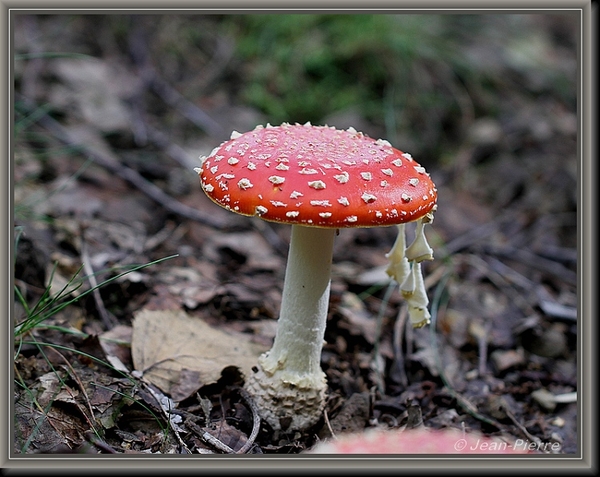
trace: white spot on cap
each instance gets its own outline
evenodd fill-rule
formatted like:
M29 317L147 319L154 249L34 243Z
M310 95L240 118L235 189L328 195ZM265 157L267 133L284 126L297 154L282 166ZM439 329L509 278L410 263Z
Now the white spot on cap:
M239 159L238 159L234 157L230 157L227 161L229 165L234 165L238 163L239 163Z
M296 199L303 196L302 192L294 191L290 194L290 198L295 199Z
M402 156L407 159L407 160L412 161L412 157L411 154L407 153L403 153Z
M214 166L210 168L210 172L213 174L217 174L216 173L218 169L218 166L214 165L216 166Z
M331 207L331 205L329 201L327 200L311 200L310 203L311 205L316 206Z
M349 175L347 171L346 173L345 171L338 175L335 175L334 178L340 183L347 183L349 179Z
M380 146L387 146L391 147L391 144L386 140L379 138L381 139L377 139L376 144Z
M246 178L243 178L238 181L238 185L240 189L245 190L249 189L249 188L253 187L253 185L250 180Z
M408 195L404 193L401 196L402 201L405 202L410 202L412 200L411 196Z
M413 186L417 186L419 182L419 179L417 178L412 178L408 180L409 184Z
M247 165L248 170L255 170L256 168L256 164L252 162L248 162Z
M402 161L400 159L396 159L392 161L392 164L398 167L401 167L402 165Z
M393 177L393 173L392 169L382 169L382 173L386 175L391 177L392 175Z
M358 217L356 216L348 216L345 220L352 223L357 221L358 219Z
M383 180L380 182L380 186L383 187L387 187L389 184L387 180Z
M316 169L304 168L299 171L300 174L309 175L317 174L318 172Z
M231 139L235 139L239 138L242 134L234 130L233 130L230 137Z
M420 166L414 166L415 171L420 174L424 174L426 171L426 169L424 167Z
M369 172L361 172L360 174L363 179L369 181L372 179L372 174Z
M322 212L318 214L320 215L318 216L321 216L323 218L329 218L333 215L332 214L331 212Z
M275 201L273 200L269 202L276 207L285 207L288 205L280 201Z
M365 203L369 203L374 201L378 198L375 195L371 194L364 192L361 197Z
M211 184L207 184L204 186L204 190L207 192L212 192L214 190L214 186Z
M287 213L286 211L286 216L292 218L296 217L301 213L298 211L288 211Z
M314 181L308 182L308 185L312 188L319 190L320 189L324 189L326 188L326 184L322 181L318 180L316 181Z
M348 199L346 198L348 197L340 197L338 200L339 203L345 206L349 206L350 204Z
M285 178L280 176L270 176L268 179L269 181L275 185L282 184L285 180Z
M268 209L265 207L261 205L255 207L255 214L259 216L263 215L268 212Z
M279 163L275 168L275 169L280 170L288 170L289 168L289 166L283 163Z

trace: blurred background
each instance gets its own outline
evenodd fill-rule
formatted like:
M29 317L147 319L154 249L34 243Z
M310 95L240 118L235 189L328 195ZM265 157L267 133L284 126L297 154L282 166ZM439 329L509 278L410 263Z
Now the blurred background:
M540 390L556 397L576 391L577 298L578 104L580 13L558 11L545 13L463 14L93 14L18 14L14 16L14 178L15 285L18 292L16 323L26 322L46 290L59 295L85 265L82 291L117 275L116 267L147 263L175 254L174 258L116 279L35 323L55 320L89 334L101 334L119 325L130 326L133 313L146 306L182 308L213 323L227 324L269 344L277 316L289 228L233 215L212 204L202 193L193 167L234 130L245 132L258 124L305 123L354 128L376 138L383 137L427 168L438 188L438 212L427 233L437 258L424 266L437 315L436 330L447 373L441 377L426 331L405 335L397 331L402 302L398 295L384 295L381 271L395 235L395 228L342 230L336 242L331 314L323 363L333 390L332 415L352 395L376 387L381 395L396 398L401 416L407 395L420 400L426 393L410 387L437 382L438 399L421 401L423 415L440 418L440 407L456 407L456 397L441 396L444 381L479 404L483 412L491 412L490 394L509 397L512 414L540 439L560 439L563 451L576 450L576 404L539 400ZM16 367L29 370L20 387L35 388L35 351L22 348ZM375 348L380 367L369 364ZM505 412L502 423L515 426Z

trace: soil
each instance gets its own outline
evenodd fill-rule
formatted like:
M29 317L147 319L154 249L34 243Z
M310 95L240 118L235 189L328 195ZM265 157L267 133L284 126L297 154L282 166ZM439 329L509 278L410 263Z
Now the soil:
M259 353L269 348L275 334L290 227L232 214L214 204L203 194L193 167L233 130L245 131L270 120L263 113L239 101L234 93L238 83L226 52L212 59L208 48L186 58L158 54L140 47L134 34L125 34L106 19L21 15L15 21L15 52L32 56L15 64L15 102L19 110L14 162L15 254L14 284L24 299L15 298L14 387L14 454L166 454L297 454L311 450L319 441L369 429L453 428L514 442L519 439L534 443L539 453L578 454L577 265L578 139L576 107L576 24L540 15L530 23L542 55L549 59L545 77L539 77L539 69L497 61L504 88L493 100L494 115L478 113L445 126L453 135L444 158L412 155L427 168L438 188L438 211L426 231L436 259L423 264L433 320L430 326L416 330L407 325L406 306L399 291L384 272L396 228L341 229L335 243L330 306L321 364L329 384L327 406L318 424L304 432L275 431L257 420L255 405L242 387ZM314 121L342 126L356 117L354 112ZM172 23L162 22L156 36L177 35ZM215 27L214 45L227 47L228 38ZM85 57L38 55L45 51L68 51ZM379 125L360 118L372 134L385 134ZM547 85L553 74L565 79L561 90ZM21 327L28 316L41 317L29 330ZM473 54L484 47L473 38Z

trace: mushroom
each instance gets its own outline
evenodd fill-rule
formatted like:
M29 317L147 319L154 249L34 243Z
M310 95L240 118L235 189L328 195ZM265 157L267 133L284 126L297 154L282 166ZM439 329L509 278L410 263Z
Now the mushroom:
M325 405L327 384L320 363L327 317L334 238L338 228L387 226L420 220L434 209L438 193L426 170L415 162L410 155L393 148L387 140L375 140L351 128L342 131L333 127L284 123L280 126L259 126L244 134L233 132L230 139L214 149L208 157L201 157L201 167L197 168L202 188L209 198L226 209L240 214L292 225L290 245L276 335L271 349L260 357L255 372L247 379L246 388L253 395L262 416L274 429L305 430L319 420Z
M372 428L360 433L345 433L336 438L332 438L321 441L305 453L314 454L465 454L529 454L535 448L522 440L518 440L511 444L497 437L488 437L476 432L465 432L455 429L448 428L437 430L422 427L415 429L384 429Z

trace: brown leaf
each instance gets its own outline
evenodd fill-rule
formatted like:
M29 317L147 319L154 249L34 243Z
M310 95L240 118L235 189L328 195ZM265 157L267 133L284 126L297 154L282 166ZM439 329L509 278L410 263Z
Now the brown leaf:
M135 315L133 323L132 356L135 369L144 373L145 379L158 387L164 392L169 394L187 387L182 384L182 373L198 381L188 386L212 383L218 380L223 369L228 366L235 366L241 369L243 374L248 375L259 356L266 348L251 342L249 336L241 333L225 332L210 326L200 319L192 317L180 310L142 310Z

